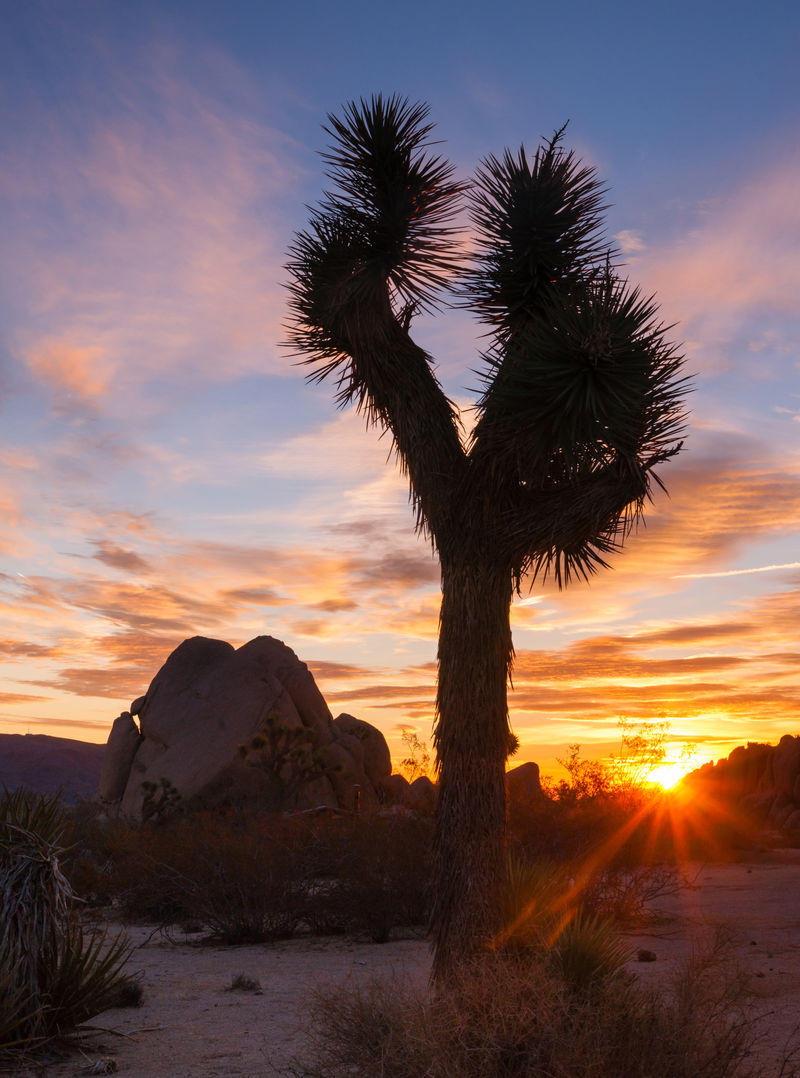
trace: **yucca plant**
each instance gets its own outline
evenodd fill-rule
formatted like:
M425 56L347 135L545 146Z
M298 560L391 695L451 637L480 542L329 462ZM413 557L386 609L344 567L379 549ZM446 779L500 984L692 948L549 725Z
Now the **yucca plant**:
M586 911L579 902L566 900L570 887L565 871L546 863L530 863L509 854L507 861L507 876L505 926L498 938L496 949L534 956L538 962L544 957L567 987L579 991L588 991L599 986L605 979L619 972L630 957L631 952L621 941L613 921Z
M22 791L5 792L0 800L0 1052L28 1050L54 1037L71 1033L84 1021L117 1002L129 979L122 971L131 949L122 936L107 942L105 934L95 931L86 936L74 919L74 894L61 869L63 823L57 798L31 798Z
M587 992L595 989L607 979L620 972L631 956L631 949L624 944L611 921L585 912L579 908L566 922L552 941L549 952L553 965L567 986L576 991Z
M506 883L503 928L497 939L499 947L509 950L539 946L552 932L555 921L558 896L566 892L569 885L561 869L547 862L531 862L509 853L506 862Z

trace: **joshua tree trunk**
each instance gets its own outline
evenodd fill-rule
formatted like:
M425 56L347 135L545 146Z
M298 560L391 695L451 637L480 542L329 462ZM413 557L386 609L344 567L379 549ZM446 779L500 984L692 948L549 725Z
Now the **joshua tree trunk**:
M433 928L435 939L434 977L441 982L457 962L489 944L501 927L506 802L505 771L508 745L507 679L513 653L510 628L511 576L506 567L492 565L486 549L481 557L442 559L442 600L440 620L436 742L439 776Z

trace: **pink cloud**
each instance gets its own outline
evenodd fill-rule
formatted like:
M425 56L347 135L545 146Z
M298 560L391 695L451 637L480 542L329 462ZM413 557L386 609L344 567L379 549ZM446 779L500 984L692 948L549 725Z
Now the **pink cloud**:
M758 542L793 534L800 529L800 483L792 460L773 458L766 448L743 435L734 438L717 434L705 436L699 454L688 452L663 472L670 496L656 489L653 504L646 506L644 522L626 542L623 550L610 557L611 570L601 570L589 583L577 582L559 594L551 583L533 585L533 597L543 596L543 602L514 611L518 626L536 629L555 617L560 629L568 625L584 633L596 625L622 624L636 614L644 593L651 602L655 597L685 592L690 609L692 589L700 583L683 577L725 570ZM741 577L742 587L754 577L766 578L770 574L752 574Z
M679 319L681 332L700 337L705 344L727 340L753 310L794 317L797 313L797 297L800 293L800 200L796 197L800 184L800 156L794 154L751 176L749 180L726 198L715 199L705 207L703 224L668 246L649 250L629 260L632 277L644 279L647 291L655 291L663 305L667 320ZM703 367L709 369L706 352Z
M149 377L179 371L214 380L287 363L277 349L285 299L279 287L285 239L277 201L297 178L297 149L289 137L204 94L167 69L175 60L157 48L133 80L115 71L115 82L125 86L125 109L94 125L85 141L69 134L69 124L17 146L16 170L0 182L21 224L6 241L5 254L13 273L8 280L26 317L14 335L15 348L36 378L86 404L133 389ZM55 224L49 213L57 205L68 225ZM150 94L157 98L159 123L150 112Z
M72 345L66 340L46 338L33 347L27 357L28 367L40 380L50 384L57 398L76 397L85 402L93 402L107 394L113 374L112 361L104 348L97 344L88 346Z

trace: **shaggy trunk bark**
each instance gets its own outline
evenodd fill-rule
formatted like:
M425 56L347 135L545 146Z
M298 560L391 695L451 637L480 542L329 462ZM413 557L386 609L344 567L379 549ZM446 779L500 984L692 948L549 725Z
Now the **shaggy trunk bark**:
M481 557L442 561L442 600L440 621L436 743L439 775L434 902L432 924L435 946L433 976L441 984L458 963L490 945L501 927L505 879L506 764L508 741L507 679L513 652L510 631L511 575L505 567L487 565L489 550L484 549Z

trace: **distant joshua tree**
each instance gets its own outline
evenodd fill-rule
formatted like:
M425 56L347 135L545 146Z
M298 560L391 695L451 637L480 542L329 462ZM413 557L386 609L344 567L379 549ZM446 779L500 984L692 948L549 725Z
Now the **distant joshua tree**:
M631 532L658 478L653 470L681 451L686 381L680 374L682 359L666 340L655 303L622 280L601 230L603 189L590 169L562 147L563 127L530 158L524 149L485 158L471 185L454 181L452 165L430 152L428 106L378 96L345 106L341 117L328 116L331 151L323 155L332 185L290 250L291 339L319 381L333 376L340 406L356 403L369 422L390 433L400 466L408 477L418 525L438 551L442 580L435 743L439 780L436 887L433 920L435 978L445 979L456 963L489 944L499 927L504 883L505 767L509 744L507 681L513 658L509 606L523 579L554 577L559 587L596 572ZM446 398L433 372L433 361L408 333L415 313L437 308L437 295L448 287L491 328L474 427L465 438L456 407ZM469 259L452 220L468 190L476 247Z

